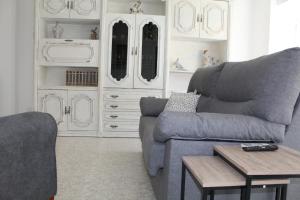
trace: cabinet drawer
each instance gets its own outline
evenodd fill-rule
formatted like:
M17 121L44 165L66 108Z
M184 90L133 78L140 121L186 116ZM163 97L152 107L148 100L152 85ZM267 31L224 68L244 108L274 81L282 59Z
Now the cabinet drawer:
M98 40L73 40L51 39L42 39L39 47L40 55L40 64L48 66L65 66L96 67L98 64Z
M106 101L105 101L104 104L105 111L138 111L136 112L140 111L140 109L139 102L125 102L109 101L110 102Z
M141 114L140 112L105 112L104 115L104 120L107 121L112 121L110 122L119 121L136 121L138 122L140 118Z
M141 97L155 97L159 98L162 97L162 94L158 92L152 92L154 93L148 92L141 92L129 91L129 90L125 92L115 91L105 91L104 94L104 100L111 101L111 100L118 101L139 101Z
M138 132L139 126L139 124L138 123L126 122L104 122L104 129L105 131L114 132Z

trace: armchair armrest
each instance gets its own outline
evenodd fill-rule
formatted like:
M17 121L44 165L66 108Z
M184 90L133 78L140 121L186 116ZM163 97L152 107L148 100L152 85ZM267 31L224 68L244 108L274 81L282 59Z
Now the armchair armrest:
M31 112L0 118L0 198L9 200L16 199L48 199L56 194L57 187L55 146L57 133L57 126L53 117L48 114L43 113Z
M164 108L168 101L168 99L161 98L149 97L142 97L140 101L140 106L141 112L143 116L155 116L153 117L159 116L160 113L163 112Z
M192 113L170 112L162 112L159 117L154 132L154 139L159 142L164 142L170 139L206 140L241 141L269 141L280 142L283 140L285 131L285 125L273 123L255 117L243 115L212 113Z

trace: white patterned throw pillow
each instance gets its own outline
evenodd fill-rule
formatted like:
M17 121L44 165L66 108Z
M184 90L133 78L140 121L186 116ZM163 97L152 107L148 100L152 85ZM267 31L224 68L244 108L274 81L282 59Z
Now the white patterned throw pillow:
M165 107L164 111L181 112L196 112L196 109L200 95L197 95L193 93L172 93Z

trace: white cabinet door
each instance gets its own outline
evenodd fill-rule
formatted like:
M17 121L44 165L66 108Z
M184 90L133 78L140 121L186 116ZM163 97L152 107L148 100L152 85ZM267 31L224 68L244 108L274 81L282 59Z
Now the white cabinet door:
M89 19L99 19L100 17L100 0L73 0L71 3L70 17L72 18Z
M106 65L106 72L104 78L104 87L112 87L133 88L133 72L134 64L133 60L135 51L134 47L135 27L135 15L123 14L108 14L106 23L107 31L106 39L107 45L106 44L107 49L106 56L107 60Z
M97 130L98 126L98 113L97 92L95 91L69 91L68 98L69 96L69 103L71 107L71 112L69 118L69 123L68 124L69 130L74 131L84 130L87 131L93 131Z
M206 0L202 0L201 2L202 22L200 30L200 37L205 39L226 40L227 38L227 34L228 12L228 2L222 1Z
M67 91L61 90L40 90L38 93L38 111L48 113L52 115L55 119L57 123L59 131L63 131L67 130L67 119L65 114L65 110L67 110Z
M136 20L136 49L138 50L135 54L134 84L134 88L142 88L163 89L164 71L164 57L165 25L165 17L160 16L142 15L137 15Z
M98 64L98 42L91 40L72 40L50 39L42 39L40 45L40 64L48 66L69 66L92 67L96 67Z
M172 36L177 37L187 37L198 38L199 36L200 30L199 32L200 24L200 0L172 0L172 15L173 21L172 32Z
M69 18L70 12L70 1L68 0L39 0L40 14L42 17L57 18Z

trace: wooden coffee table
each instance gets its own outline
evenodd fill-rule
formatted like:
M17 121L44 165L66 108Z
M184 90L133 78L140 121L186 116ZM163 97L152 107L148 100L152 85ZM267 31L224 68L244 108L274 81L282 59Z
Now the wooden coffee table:
M181 200L184 200L185 192L185 181L186 171L188 171L191 176L198 187L201 191L202 195L202 200L207 200L208 196L210 196L210 200L214 200L214 193L216 190L237 189L241 189L241 200L243 197L243 192L246 185L246 179L242 175L223 160L219 157L209 156L184 156L182 160L182 175L181 196ZM279 189L283 186L289 184L289 179L278 179L274 180L269 179L267 180L257 180L252 182L252 187L276 187L276 200L280 200L281 196Z
M231 166L238 171L241 175L245 177L246 181L246 188L244 196L244 200L250 200L251 196L251 189L253 185L254 181L258 180L275 179L279 179L300 178L300 152L280 145L278 151L268 152L246 152L242 150L240 146L235 145L233 146L215 146L214 150L214 154L220 157ZM286 200L287 190L287 185L282 187L281 192L282 200Z

